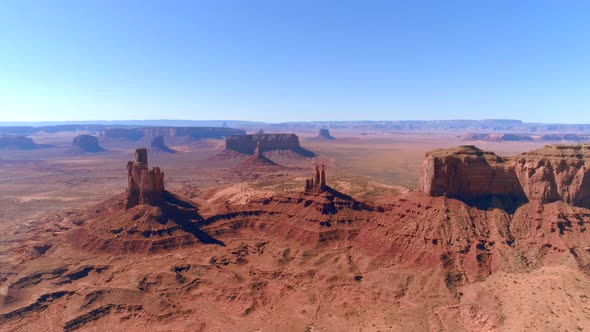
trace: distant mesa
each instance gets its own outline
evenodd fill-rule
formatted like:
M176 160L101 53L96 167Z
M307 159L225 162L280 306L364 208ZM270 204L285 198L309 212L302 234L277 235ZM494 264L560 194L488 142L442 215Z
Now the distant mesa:
M329 129L319 129L317 138L329 140L333 140L335 139L334 137L330 135Z
M99 144L97 137L89 135L78 135L73 139L72 144L72 151L78 153L94 153L106 151Z
M510 158L503 158L491 152L482 151L471 144L451 149L438 150L428 153L422 167L419 186L421 190L433 196L446 196L463 200L467 203L485 207L499 203L505 207L511 209L529 201L536 201L543 204L559 201L576 206L590 208L590 145L548 145L543 148Z
M165 145L163 136L157 136L153 138L152 138L150 146L150 152L153 153L162 153L160 152L167 153L176 153L176 151Z
M259 135L264 134L264 130L262 129L258 129L260 130L256 131L256 135L257 134Z
M259 145L261 150L271 154L276 152L282 155L286 155L289 157L314 157L316 154L301 147L298 136L294 134L273 133L271 134L260 134L238 135L232 135L226 139L226 148L223 154L228 154L232 152L240 154L250 155L254 154L257 146Z
M14 135L0 135L0 149L11 150L32 150L40 148L40 145L36 144L32 139L27 137Z
M480 141L501 142L505 141L510 142L519 142L542 141L551 142L570 141L577 142L590 141L590 135L580 134L545 134L541 135L527 134L494 133L468 133L462 136L464 141Z
M463 136L463 140L470 141L492 141L496 142L501 141L534 141L533 137L529 135L519 134L512 134L500 133L494 134L472 133L468 133Z
M142 128L106 128L101 131L101 136L110 139L121 139L133 141L137 141L145 137L155 137L159 136L166 137L189 137L197 139L210 138L219 139L227 137L231 135L236 135L245 134L245 130L223 127L146 127Z

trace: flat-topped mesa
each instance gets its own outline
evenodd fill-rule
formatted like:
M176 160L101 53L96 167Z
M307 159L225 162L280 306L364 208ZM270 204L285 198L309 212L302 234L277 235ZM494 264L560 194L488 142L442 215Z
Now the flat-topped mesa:
M446 196L460 199L467 202L480 202L485 198L495 197L509 198L503 202L511 202L516 205L524 201L537 201L544 204L560 200L572 205L590 208L590 170L587 165L590 160L590 145L548 145L543 148L510 158L502 158L490 152L485 152L473 146L463 146L451 149L433 151L426 156L421 173L419 187L422 191L434 196Z
M298 136L294 134L272 133L274 134L259 134L237 135L232 135L226 139L226 149L236 151L244 154L253 155L257 145L260 144L260 146L264 151L281 150L299 150L301 148Z
M306 179L305 192L308 193L322 193L328 191L328 187L326 184L326 180L325 167L323 164L321 167L321 172L317 164L313 171L313 175L311 179Z
M158 166L149 170L148 163L147 148L138 148L135 153L135 161L129 161L127 165L128 173L127 204L126 208L130 208L139 204L143 204L158 205L164 202L165 198L164 174Z

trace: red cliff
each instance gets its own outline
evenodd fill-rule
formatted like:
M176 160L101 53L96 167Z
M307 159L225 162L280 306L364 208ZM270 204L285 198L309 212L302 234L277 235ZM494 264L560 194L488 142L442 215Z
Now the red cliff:
M543 148L511 158L502 158L490 152L485 152L473 146L463 146L452 149L433 151L426 156L421 173L419 186L422 191L433 196L446 196L460 199L467 202L475 202L485 197L499 197L508 198L513 202L522 200L535 201L542 203L548 203L560 200L574 206L590 207L590 173L586 164L590 156L590 145L550 145Z

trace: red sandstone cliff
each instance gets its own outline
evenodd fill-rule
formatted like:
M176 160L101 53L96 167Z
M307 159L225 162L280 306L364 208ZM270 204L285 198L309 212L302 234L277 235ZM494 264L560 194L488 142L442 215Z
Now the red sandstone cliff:
M569 204L584 207L590 207L590 175L586 163L590 157L590 145L552 145L511 158L502 158L490 152L485 152L473 146L463 146L452 149L433 151L426 156L421 173L419 186L422 191L434 196L447 196L461 199L467 202L475 202L487 197L504 197L514 202L526 200L547 203L561 200Z

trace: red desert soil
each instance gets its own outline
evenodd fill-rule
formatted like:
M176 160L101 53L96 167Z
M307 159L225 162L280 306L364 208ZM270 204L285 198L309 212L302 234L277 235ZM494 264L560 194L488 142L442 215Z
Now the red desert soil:
M378 176L368 182L349 174L339 174L338 163L356 172L360 161L337 157L350 146L366 144L338 135L336 140L308 146L319 155L315 160L302 160L298 166L271 173L238 174L231 169L241 161L210 160L218 151L213 150L200 156L203 167L186 153L148 161L150 165L159 165L166 174L166 189L160 183L159 174L140 159L130 165L126 194L124 161L107 162L99 178L107 185L107 198L77 210L65 203L60 210L35 217L14 212L14 217L29 219L25 223L8 223L0 244L0 328L10 330L280 331L493 331L497 330L572 331L590 329L590 234L586 230L590 213L583 194L585 178L565 177L546 168L562 157L571 174L584 173L588 156L559 156L545 150L514 158L528 167L527 176L515 176L526 197L514 207L491 195L484 207L470 200L483 192L473 185L469 191L458 185L470 179L464 172L444 173L439 168L466 157L460 153L441 153L433 172L423 171L421 181L417 179L425 150L402 171L415 177L417 183L444 183L434 192L390 189L402 183L382 181ZM326 186L305 186L311 165L326 162ZM237 186L260 193L241 200L221 193ZM69 169L83 170L81 165L85 159L71 159ZM537 195L542 187L557 188L554 195ZM65 167L62 161L53 161L54 169L45 169L49 174ZM26 166L42 170L49 162L39 161ZM98 192L101 187L91 180L86 187ZM489 167L503 167L512 161L500 160ZM442 174L449 178L443 182L427 178ZM320 152L336 143L332 153ZM494 181L489 186L503 186Z

